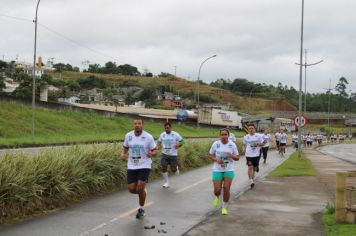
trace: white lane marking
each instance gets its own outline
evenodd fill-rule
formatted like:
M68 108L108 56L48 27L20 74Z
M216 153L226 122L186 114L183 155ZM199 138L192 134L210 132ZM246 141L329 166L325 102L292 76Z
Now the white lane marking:
M111 223L117 221L119 219L116 217L110 220Z
M82 236L87 235L90 233L87 231L82 233L78 236Z
M130 210L119 215L118 218L119 219L127 218L129 216L133 214L137 211L137 208L134 208ZM153 202L149 202L145 204L145 207L147 207L153 204Z
M99 225L88 231L91 231L92 232L97 230L107 225L106 223L103 223Z
M179 189L174 192L176 193L180 193L189 189L201 183L208 181L208 180L212 178L208 177L206 178L205 178L195 183L185 187Z

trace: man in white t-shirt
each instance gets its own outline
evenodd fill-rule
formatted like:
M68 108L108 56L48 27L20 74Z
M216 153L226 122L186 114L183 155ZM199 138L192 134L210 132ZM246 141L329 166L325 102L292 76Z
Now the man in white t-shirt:
M280 133L278 130L275 134L275 138L276 146L277 151L279 152L280 144Z
M287 135L283 129L282 129L280 133L280 150L279 152L282 157L285 153L285 149L287 144Z
M136 118L134 121L134 130L126 134L125 137L121 154L121 159L127 160L127 173L128 189L131 193L139 195L139 207L136 216L137 219L142 219L145 215L144 206L147 192L145 188L145 184L148 180L149 175L151 170L152 158L156 153L156 144L151 134L143 130L143 120L140 118Z
M184 140L178 132L172 131L172 127L171 123L167 122L164 125L165 132L161 133L157 141L158 146L158 150L161 149L162 151L161 167L162 171L162 175L165 181L163 185L164 189L169 187L168 166L169 165L170 165L171 171L174 173L179 174L178 163L178 148L179 148L185 143Z
M254 186L254 171L258 172L259 171L260 149L263 145L263 140L261 135L257 134L256 135L256 130L254 125L249 123L248 128L248 134L244 136L243 141L243 152L245 153L248 169L248 170L249 183L252 189Z
M263 147L261 149L260 156L263 155L264 163L263 161L264 165L266 163L267 155L268 152L271 139L271 135L267 132L269 131L268 128L265 128L262 133L261 136L263 140Z

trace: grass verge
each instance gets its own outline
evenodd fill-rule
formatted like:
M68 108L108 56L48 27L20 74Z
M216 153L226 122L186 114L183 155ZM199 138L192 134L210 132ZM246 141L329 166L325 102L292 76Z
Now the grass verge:
M336 222L335 213L335 208L332 204L328 203L327 203L325 211L323 213L323 222L325 230L325 234L328 236L352 236L356 235L356 224L340 223Z
M299 153L295 152L290 156L290 157L279 166L272 172L268 176L277 177L299 176L316 176L317 172L316 171L312 165L309 159L307 159L303 153L299 159L298 154Z

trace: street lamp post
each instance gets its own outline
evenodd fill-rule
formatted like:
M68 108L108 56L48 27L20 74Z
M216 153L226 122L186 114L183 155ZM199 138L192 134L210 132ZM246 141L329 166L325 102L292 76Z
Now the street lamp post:
M306 100L307 94L306 89L307 85L306 87L307 75L307 67L309 66L313 66L318 64L324 61L322 60L321 60L315 63L312 63L308 64L307 61L307 49L305 49L305 60L304 64L301 65L304 66L304 73L305 71L304 80L305 78L304 83L305 81L304 86L304 113L306 113ZM296 65L300 65L299 63L295 63Z
M35 76L36 66L36 55L37 37L37 21L38 9L40 2L40 0L38 0L36 8L36 13L34 22L35 24L35 31L34 48L34 52L33 71L33 80L32 99L32 130L31 128L32 133L32 137L34 137L35 133L35 96L36 84L35 80L36 74Z
M331 78L329 81L329 87L328 89L324 88L323 89L327 90L328 96L328 119L327 117L328 125L328 132L330 132L330 114L331 98L331 90L334 90L331 87Z
M199 115L200 103L200 99L199 95L200 91L199 92L200 88L200 75L201 69L204 63L210 59L215 57L218 55L215 55L211 56L207 58L203 61L202 62L200 65L198 72L197 81L197 109L198 113L197 122L197 127L199 127Z
M298 121L298 157L301 158L301 125L302 107L302 69L303 51L303 35L304 17L304 0L302 0L302 6L301 25L301 32L300 51L300 63L299 68L300 66L299 73L299 98Z

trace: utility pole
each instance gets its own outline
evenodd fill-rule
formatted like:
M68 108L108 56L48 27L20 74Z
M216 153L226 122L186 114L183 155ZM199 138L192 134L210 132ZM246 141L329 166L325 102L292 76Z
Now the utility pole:
M33 71L33 80L32 99L32 130L31 128L32 138L34 138L35 134L35 94L36 90L35 88L36 84L35 80L36 74L35 76L36 66L36 56L37 38L37 24L38 22L37 17L38 13L38 9L40 2L40 0L38 0L36 8L36 13L34 22L35 24L35 33L34 48L34 52Z
M174 66L174 75L176 78L176 72L177 66Z
M298 119L299 117L298 124L298 157L301 158L301 125L302 107L302 70L303 52L303 35L304 17L304 0L302 0L302 6L301 25L301 32L300 51L300 60L299 78L299 100Z
M304 64L301 65L304 66L304 73L305 71L304 80L305 78L304 83L304 115L306 112L306 103L307 93L306 89L307 85L307 67L309 66L313 66L318 64L324 61L322 60L321 60L315 63L312 63L308 64L307 61L307 49L305 49L305 59ZM296 65L300 65L299 63L295 63Z

